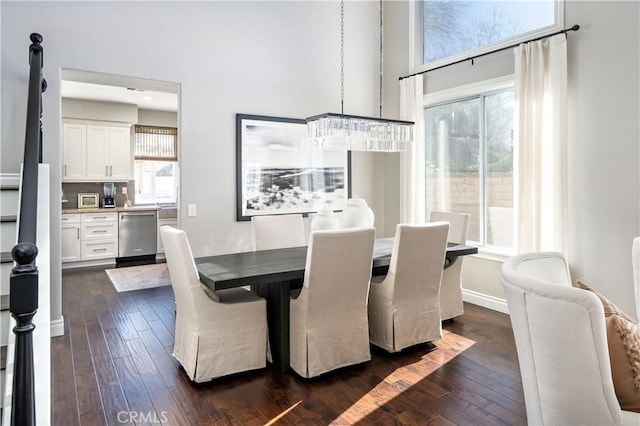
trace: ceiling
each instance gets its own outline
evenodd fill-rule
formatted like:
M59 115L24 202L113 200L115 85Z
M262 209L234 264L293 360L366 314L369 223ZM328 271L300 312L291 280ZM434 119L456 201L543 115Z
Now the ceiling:
M179 85L174 83L107 74L72 70L62 70L61 93L62 98L70 98L99 101L124 103L137 105L139 108L166 111L178 111L178 94Z

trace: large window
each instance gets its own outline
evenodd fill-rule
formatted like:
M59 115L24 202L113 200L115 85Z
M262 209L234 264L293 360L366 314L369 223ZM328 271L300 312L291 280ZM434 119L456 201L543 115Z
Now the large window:
M427 213L436 210L470 213L470 222L468 240L497 252L510 253L514 248L513 233L515 213L514 204L514 176L513 131L514 103L512 83L503 81L498 85L492 84L460 92L439 95L439 101L425 104L426 201Z
M546 34L559 30L563 24L563 0L508 1L450 0L423 0L422 6L423 18L422 44L423 48L423 63L431 67L451 62Z
M178 185L177 129L169 127L146 126L136 125L135 130L134 170L135 182L135 204L173 204L177 203Z

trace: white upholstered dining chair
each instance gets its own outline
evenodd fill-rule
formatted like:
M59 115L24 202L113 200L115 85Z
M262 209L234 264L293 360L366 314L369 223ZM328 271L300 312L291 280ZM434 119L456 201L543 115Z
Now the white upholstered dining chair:
M254 250L268 250L293 247L306 246L306 241L305 232L302 214L288 214L286 215L276 215L254 216L251 217L253 236Z
M218 377L239 372L266 367L267 335L266 300L241 288L218 291L205 291L200 281L189 243L185 232L166 225L161 231L172 286L176 300L175 338L173 356L180 363L191 380L195 382L203 382Z
M375 230L371 228L317 231L311 232L307 255L303 287L297 298L290 300L290 366L301 376L306 378L313 377L338 368L371 360L367 316L367 299L371 274Z
M621 410L615 393L610 363L603 304L594 293L573 287L566 259L559 253L546 252L519 255L510 258L502 265L502 279L511 319L521 372L528 423L532 425L589 425L640 424L640 414Z
M397 225L388 273L381 282L371 282L368 311L371 343L390 352L396 352L413 345L441 339L442 333L440 314L439 295L447 242L448 224L443 222L417 225L409 224Z
M464 313L461 279L461 273L464 260L464 255L457 258L454 264L444 270L440 292L440 300L441 320L446 320L454 318ZM462 244L466 244L469 225L469 214L438 211L432 211L430 215L430 222L444 221L449 223L449 227L448 242Z

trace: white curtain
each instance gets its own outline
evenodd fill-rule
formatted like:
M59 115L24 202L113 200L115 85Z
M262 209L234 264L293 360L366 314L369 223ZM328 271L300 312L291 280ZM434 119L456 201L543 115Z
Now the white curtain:
M519 253L548 250L566 252L567 220L567 72L566 38L563 34L541 41L531 42L515 47L515 88L517 157L518 161L514 175L518 177L516 196L519 217L517 223L518 247Z
M420 223L426 221L425 212L425 177L424 122L422 107L423 101L423 75L401 79L401 106L400 111L401 119L415 122L413 142L405 152L401 153L400 162L400 223Z

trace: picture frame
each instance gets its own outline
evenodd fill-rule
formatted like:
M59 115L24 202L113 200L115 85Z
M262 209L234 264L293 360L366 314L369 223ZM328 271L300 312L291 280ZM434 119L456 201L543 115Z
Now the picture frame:
M236 114L236 221L248 221L253 216L264 215L300 213L304 216L317 211L324 205L335 211L343 210L351 193L351 157L348 151L321 149L307 138L306 121L301 119L242 114Z
M99 193L78 193L78 209L89 208L99 208Z

